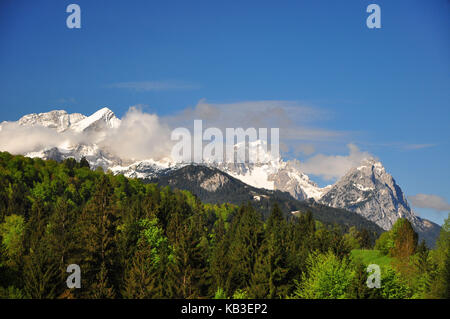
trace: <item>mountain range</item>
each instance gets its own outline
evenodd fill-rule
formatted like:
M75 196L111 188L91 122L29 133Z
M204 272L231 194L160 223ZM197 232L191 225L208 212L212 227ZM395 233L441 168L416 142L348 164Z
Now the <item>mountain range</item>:
M298 161L272 158L267 152L265 161L260 163L217 163L206 159L204 163L197 165L174 162L169 156L156 159L137 160L120 157L104 142L106 136L120 127L121 121L109 108L103 108L89 116L76 113L70 114L63 110L57 110L45 113L25 115L16 122L1 122L0 127L0 135L12 130L32 128L37 128L52 131L58 138L36 144L29 149L20 151L26 156L58 160L72 157L78 160L85 157L93 168L101 167L115 174L123 174L128 177L143 179L190 190L207 202L215 199L239 204L236 199L264 202L264 198L291 203L284 208L295 212L300 210L301 204L303 209L312 209L316 207L340 209L341 212L352 212L375 224L382 230L389 230L398 218L402 217L409 220L421 238L425 239L429 245L433 244L439 233L440 228L437 224L417 216L411 209L400 187L386 170L380 161L370 158L363 160L358 166L351 169L334 184L321 188L302 172ZM264 141L257 140L253 146L261 152ZM234 148L246 147L237 143ZM205 180L201 175L210 177Z

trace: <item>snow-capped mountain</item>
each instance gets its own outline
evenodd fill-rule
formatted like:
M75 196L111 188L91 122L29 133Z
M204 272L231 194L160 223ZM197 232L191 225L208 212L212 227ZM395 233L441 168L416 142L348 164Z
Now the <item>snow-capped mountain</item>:
M100 166L111 171L116 174L123 174L128 177L147 179L152 178L168 170L177 169L187 164L177 163L167 157L159 160L149 159L138 161L131 161L127 159L117 157L108 150L107 146L99 147L108 129L115 129L120 126L121 120L117 118L111 110L105 107L99 110L90 116L86 116L78 113L70 114L63 110L57 110L46 113L32 114L26 115L17 121L19 125L27 127L41 126L55 130L63 136L68 136L58 145L45 147L25 153L26 156L60 160L70 157L80 160L84 156L94 169ZM300 171L298 161L286 161L274 156L269 152L265 141L258 140L252 143L248 149L258 153L253 157L259 160L255 163L218 163L205 159L204 165L217 168L225 172L249 185L270 190L279 190L288 192L295 198L301 200L312 198L318 200L326 189L321 189L305 174ZM247 146L243 143L235 144L235 151Z
M300 171L298 161L284 161L280 159L267 162L251 164L241 163L222 163L214 166L219 169L240 180L252 186L272 190L278 190L288 192L296 199L303 200L309 198L313 198L318 200L321 196L328 188L319 188L316 183L310 180L308 176Z
M0 131L4 128L6 131L11 124L16 131L15 124L25 127L40 127L55 130L58 136L57 145L54 145L55 141L48 141L48 145L44 145L39 149L23 153L25 156L59 160L72 157L78 160L84 157L88 160L93 168L99 167L108 168L122 163L121 159L111 153L106 149L101 147L96 143L103 139L107 129L119 128L121 122L110 109L104 107L88 117L84 115L77 113L70 114L63 110L56 110L45 113L33 114L25 115L16 122L4 122L0 124Z
M94 131L101 131L107 128L117 128L120 126L121 120L117 118L111 110L106 107L104 107L88 117L86 117L81 120L74 123L69 128L77 132Z
M171 170L175 170L180 168L186 166L186 164L173 162L167 159L156 161L152 159L148 159L150 160L139 161L126 166L121 165L117 165L108 167L114 174L122 174L127 177L133 178L148 179L154 178Z
M408 219L419 233L436 232L438 226L415 215L409 206L403 193L391 175L387 173L381 162L371 159L365 160L357 167L353 168L333 185L321 188L300 170L300 163L296 160L286 161L268 152L266 142L260 140L251 143L251 147L239 143L234 146L236 151L243 147L248 147L248 152L258 152L254 156L260 160L255 163L218 163L207 158L202 165L218 169L253 187L287 192L297 200L313 199L318 202L336 208L343 208L357 213L386 230L392 226L398 218L404 217ZM115 174L123 174L128 177L146 179L151 179L184 167L188 163L178 163L168 157L157 160L151 158L137 161L119 157L109 150L108 143L102 143L107 134L119 128L122 123L109 108L103 108L90 116L58 110L45 113L25 115L16 122L4 122L0 124L0 133L10 125L28 128L37 126L52 130L58 135L58 145L47 145L25 152L26 156L60 160L70 157L80 160L84 156L93 168L100 166L111 171Z
M54 129L58 132L62 132L66 130L73 125L87 117L79 113L69 114L63 110L55 110L47 113L33 114L26 115L19 119L18 124L25 126L35 126L39 125L45 127Z
M69 114L63 110L56 110L45 113L33 114L26 115L18 120L18 124L25 126L41 126L54 129L60 133L69 130L76 132L81 132L89 130L100 131L106 128L117 128L121 122L110 109L104 107L88 117L78 113Z

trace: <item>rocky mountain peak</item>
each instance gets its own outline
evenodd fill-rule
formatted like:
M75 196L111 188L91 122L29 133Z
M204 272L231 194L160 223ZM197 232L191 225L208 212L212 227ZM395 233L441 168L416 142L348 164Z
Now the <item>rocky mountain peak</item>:
M42 113L37 114L35 113L26 115L19 119L18 124L26 126L41 126L54 129L60 132L67 130L70 126L86 118L87 117L83 115L78 113L69 114L64 110L53 110L53 111Z
M91 130L98 131L108 128L117 128L120 126L121 120L117 118L113 112L109 108L105 107L90 115L92 116L87 117L71 126L71 129L77 132L82 132Z
M326 192L320 199L321 202L334 207L346 208L361 214L370 220L375 222L384 229L390 229L398 218L404 217L413 222L416 222L416 217L412 212L403 193L391 175L387 173L383 165L378 161L371 159L369 160L364 160L361 165L352 169Z
M394 179L386 170L381 162L373 158L365 159L357 166L351 169L333 185L321 188L302 172L300 163L295 160L286 161L270 154L266 141L253 141L252 147L247 152L257 152L258 163L218 163L205 161L201 166L215 168L244 183L259 189L287 192L297 200L313 200L328 206L350 210L366 218L386 230L390 229L398 218L407 218L419 234L428 234L429 238L434 238L440 227L418 217L412 212L402 191ZM56 110L45 113L25 115L13 125L32 126L38 125L52 129L74 139L63 139L59 145L42 145L42 150L31 150L26 156L60 160L70 157L80 160L84 156L93 168L101 166L105 169L109 169L114 173L144 179L155 178L183 168L184 164L175 162L169 159L163 160L148 159L131 163L109 152L101 142L103 136L108 134L108 130L120 128L121 122L109 108L104 107L87 117L79 113L70 114L63 110ZM203 180L199 187L203 191L216 192L219 186L228 187L226 181L218 175L211 175L209 179ZM235 145L235 151L247 145L242 143Z

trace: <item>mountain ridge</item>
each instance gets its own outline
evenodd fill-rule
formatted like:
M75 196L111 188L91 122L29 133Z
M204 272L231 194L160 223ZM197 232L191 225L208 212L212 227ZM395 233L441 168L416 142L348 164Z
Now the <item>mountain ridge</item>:
M245 204L249 202L262 213L264 218L267 218L274 204L277 203L287 218L293 218L298 213L305 213L310 211L316 219L328 225L338 224L347 229L352 226L356 226L360 230L364 228L370 232L373 239L382 233L383 229L374 223L368 220L356 213L338 208L334 208L318 203L313 200L304 201L300 201L292 197L289 193L278 190L270 190L253 187L216 168L195 164L190 164L175 170L169 170L157 177L145 180L150 183L156 183L161 186L169 186L177 189L186 190L197 196L202 202L214 204L230 203L237 205Z
M368 159L358 167L354 167L335 183L323 188L318 187L307 175L302 172L300 162L295 160L287 161L273 158L267 153L261 153L266 160L261 163L221 163L209 162L198 164L217 169L253 187L289 193L294 199L302 201L312 199L321 204L354 212L375 223L387 231L398 218L405 217L412 223L414 228L425 237L436 238L440 226L414 215L400 187L379 161ZM12 123L25 127L41 126L55 131L62 136L76 136L75 142L68 140L51 147L45 147L25 153L26 156L60 160L70 157L80 160L84 156L93 168L100 167L111 170L115 174L123 174L128 177L147 179L157 178L188 165L190 163L177 163L167 158L160 160L149 159L134 161L118 157L100 143L109 130L120 128L121 122L110 109L105 107L88 116L77 113L70 114L63 110L57 110L44 113L25 115L16 122L4 122L0 124L0 131ZM257 147L265 146L262 141L257 141ZM234 148L245 147L237 144Z

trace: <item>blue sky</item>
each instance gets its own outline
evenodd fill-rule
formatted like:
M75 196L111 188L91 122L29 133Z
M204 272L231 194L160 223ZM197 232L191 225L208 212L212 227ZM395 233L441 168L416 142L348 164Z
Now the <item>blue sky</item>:
M294 101L321 111L314 124L316 128L346 132L345 137L334 143L316 143L316 151L327 155L348 154L347 144L351 143L379 158L407 195L434 194L450 202L449 138L450 92L450 3L446 1L282 1L174 1L49 1L3 0L0 4L0 120L16 120L24 114L60 109L88 114L106 105L121 118L131 105L144 104L146 111L168 116L189 107L194 107L203 99L211 103L225 104L247 101ZM66 8L71 2L81 6L82 29L66 28ZM371 2L381 6L381 29L367 29L365 22L367 17L366 8ZM418 214L441 224L448 212L413 207ZM320 185L328 182L318 177Z

